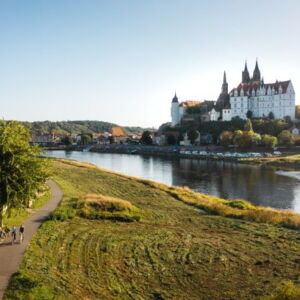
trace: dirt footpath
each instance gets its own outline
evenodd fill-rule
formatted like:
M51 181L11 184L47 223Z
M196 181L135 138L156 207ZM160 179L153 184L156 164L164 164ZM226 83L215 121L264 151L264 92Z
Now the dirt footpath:
M13 245L11 243L11 237L5 240L0 246L0 299L2 299L5 290L8 284L10 278L14 273L18 271L19 265L28 246L32 238L37 231L40 225L47 219L50 214L57 206L61 200L63 195L61 190L56 183L51 180L47 182L51 189L51 198L43 207L38 210L32 215L23 223L25 227L25 237L23 243L19 245L19 232L17 235L17 243Z

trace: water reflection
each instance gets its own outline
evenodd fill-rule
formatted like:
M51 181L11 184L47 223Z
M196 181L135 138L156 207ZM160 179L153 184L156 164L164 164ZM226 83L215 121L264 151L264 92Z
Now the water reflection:
M229 199L243 198L257 205L269 206L277 208L290 209L300 212L300 179L295 176L290 177L285 174L277 173L273 170L269 168L261 168L254 166L250 166L228 162L184 159L173 160L159 157L119 154L105 154L86 152L48 151L46 155L52 157L66 158L91 163L104 168L122 173L172 185L187 186L199 192Z

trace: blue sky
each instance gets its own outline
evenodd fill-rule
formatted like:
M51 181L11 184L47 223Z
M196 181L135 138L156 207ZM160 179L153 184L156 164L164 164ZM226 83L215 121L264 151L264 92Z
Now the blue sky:
M32 120L100 120L113 122L122 125L158 126L164 122L170 121L170 103L176 89L180 101L189 99L200 100L217 98L221 87L223 70L226 70L230 90L240 82L245 58L252 73L256 57L266 82L292 79L296 92L296 102L300 91L300 1L255 0L251 1L226 0L222 1L170 0L125 0L121 1L63 0L16 0L0 1L0 116L6 119Z

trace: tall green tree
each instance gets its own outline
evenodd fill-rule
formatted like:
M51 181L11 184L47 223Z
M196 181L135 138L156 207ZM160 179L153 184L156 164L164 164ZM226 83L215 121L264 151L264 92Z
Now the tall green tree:
M140 140L142 144L147 145L152 145L153 141L151 135L152 134L148 131L144 131Z
M2 227L4 213L9 214L12 208L24 207L28 206L29 202L35 195L39 188L45 183L48 173L47 163L45 159L40 158L41 149L36 146L32 146L29 144L30 140L29 130L19 123L17 122L8 122L2 121L0 124L0 224Z

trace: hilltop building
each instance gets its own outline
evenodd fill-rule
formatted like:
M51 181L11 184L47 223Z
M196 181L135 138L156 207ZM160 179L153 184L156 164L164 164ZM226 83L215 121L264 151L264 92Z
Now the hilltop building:
M190 120L195 119L196 115L203 121L229 121L235 117L246 119L249 111L253 117L267 117L272 114L275 119L281 119L289 117L293 120L295 119L295 92L291 80L283 81L277 81L273 83L265 83L258 66L257 60L256 62L252 77L250 77L246 61L242 76L242 81L237 87L228 92L228 85L226 75L224 71L221 93L216 101L187 101L179 103L176 93L172 101L171 112L172 122L172 126L176 126L185 120Z

